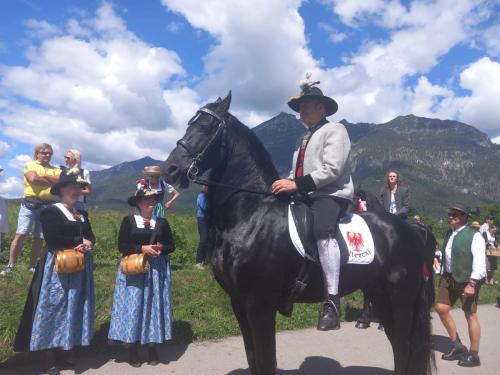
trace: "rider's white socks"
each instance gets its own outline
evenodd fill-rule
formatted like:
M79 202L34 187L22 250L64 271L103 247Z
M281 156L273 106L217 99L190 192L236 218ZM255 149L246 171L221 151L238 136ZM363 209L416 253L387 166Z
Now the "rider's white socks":
M336 239L330 239L318 240L317 243L319 254L320 261L325 275L328 294L337 295L338 293L338 289L340 269L341 256L339 247Z

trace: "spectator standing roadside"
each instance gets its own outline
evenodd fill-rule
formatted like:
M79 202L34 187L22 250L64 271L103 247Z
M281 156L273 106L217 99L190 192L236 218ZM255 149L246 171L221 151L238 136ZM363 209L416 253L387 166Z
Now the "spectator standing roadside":
M0 276L4 276L12 272L14 266L18 256L22 249L25 237L31 232L33 226L33 242L29 267L30 272L34 272L36 263L39 257L43 243L42 230L40 220L40 214L47 205L54 203L54 196L50 193L51 188L59 179L60 169L53 166L50 163L53 152L52 146L46 143L40 143L34 149L34 161L28 162L24 167L24 193L19 212L16 233L10 247L9 262L7 266L0 272Z
M6 203L3 197L0 196L0 252L2 252L5 248L5 234L9 231L8 214ZM0 174L2 173L4 169L0 166Z
M61 167L61 168L65 173L70 174L77 176L79 181L86 183L81 191L81 195L78 201L75 206L77 210L86 211L86 204L87 198L91 193L92 189L91 185L90 174L88 170L81 168L81 154L78 150L70 149L65 154L64 158L65 162L65 166Z
M484 239L486 243L486 248L487 254L491 250L496 249L497 245L496 240L496 226L493 224L491 224L486 232L482 233ZM497 269L497 257L495 256L487 255L487 275L486 283L490 285L494 285L498 283L494 278L494 274Z
M448 333L453 345L451 351L442 355L443 360L459 360L458 365L466 367L480 366L480 360L478 355L481 331L477 313L477 304L481 282L486 274L485 242L482 235L467 225L468 211L461 207L456 206L449 209L448 217L451 228L445 235L443 246L443 256L442 275L438 284L437 295L435 309ZM451 308L459 298L462 302L462 306L468 326L470 342L470 351L463 345L458 334L455 322L450 312Z
M174 187L164 181L161 177L161 172L159 166L146 166L142 172L148 176L148 185L150 189L156 193L156 202L155 207L153 213L156 217L161 218L165 218L165 209L170 209L175 201L179 198L180 194ZM165 204L163 202L165 196L165 192L169 194L169 198Z
M197 197L197 217L199 237L199 241L196 258L196 268L200 269L200 270L204 269L204 265L206 254L210 244L209 236L210 230L210 218L208 214L207 196L208 188L207 186L203 186L200 192Z
M485 221L481 226L479 230L481 234L487 232L490 226L494 224L494 219L493 215L489 214L488 213L485 217Z
M147 255L149 266L145 272L133 275L126 275L122 270L123 258L119 265L115 285L109 332L107 337L112 341L123 343L128 349L128 363L135 368L141 366L141 361L139 357L139 345L148 345L148 365L157 365L159 361L156 345L172 339L172 324L171 273L169 255L175 248L170 227L166 219L156 217L153 212L155 205L157 192L139 183L136 193L128 199L128 204L137 208L139 213L124 217L120 228L118 242L118 249L123 256L142 253Z
M43 352L45 372L50 375L60 375L58 365L75 366L71 358L63 359L61 350L67 353L75 346L88 346L94 334L94 313L95 299L93 273L93 263L90 251L96 241L86 212L77 210L75 206L82 188L76 176L62 173L58 182L51 188L51 193L59 197L61 201L45 208L40 215L40 219L48 249L38 264L33 277L14 344L14 350L18 352L39 351ZM59 251L73 249L83 254L83 269L72 272L57 272L56 266Z
M396 215L406 221L409 210L409 188L402 181L399 172L390 169L387 174L385 183L379 194L379 201L386 211Z

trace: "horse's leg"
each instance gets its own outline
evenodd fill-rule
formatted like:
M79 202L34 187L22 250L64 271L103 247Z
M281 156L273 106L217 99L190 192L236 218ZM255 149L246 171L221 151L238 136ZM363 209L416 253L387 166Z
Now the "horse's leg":
M378 289L376 290L372 290L369 295L369 299L371 300L372 306L379 320L379 323L383 325L387 337L392 344L393 339L394 325L393 311L391 305L389 294L386 290L382 289Z
M363 291L363 295L364 299L363 304L363 311L361 315L358 319L355 326L356 328L365 329L369 327L370 325L370 302L367 293Z
M247 301L247 316L252 335L255 370L251 375L275 375L277 365L276 360L276 342L275 338L276 330L275 326L276 320L276 313L277 311L275 302L266 298L254 298Z
M392 345L394 356L394 373L397 375L406 375L410 374L411 369L409 369L410 345L410 337L412 329L412 324L414 317L414 300L409 300L409 298L405 298L399 294L391 300L394 319L392 337L393 335Z
M239 325L243 338L245 350L250 371L252 375L257 375L255 363L255 358L253 338L252 331L247 318L247 314L246 310L245 303L237 300L231 297L231 304Z

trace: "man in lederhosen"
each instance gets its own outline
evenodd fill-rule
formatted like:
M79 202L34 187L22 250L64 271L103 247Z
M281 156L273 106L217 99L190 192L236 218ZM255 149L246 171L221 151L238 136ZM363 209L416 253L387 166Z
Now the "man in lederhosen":
M443 360L459 360L458 365L466 367L480 366L479 349L481 331L477 313L478 296L482 281L486 275L486 268L485 241L479 232L467 225L469 214L468 209L459 206L449 207L448 218L451 228L445 235L443 243L443 250L442 275L439 281L436 293L436 300L435 309L448 333L453 345L451 351L442 355ZM456 324L450 312L452 307L460 298L467 323L470 342L470 350L461 342L457 330Z
M293 169L288 179L281 179L274 182L272 186L272 193L277 194L284 192L298 192L306 197L313 211L314 223L314 232L318 248L320 260L324 273L328 295L322 309L317 328L321 330L339 329L340 325L340 297L338 291L341 255L338 244L334 237L339 218L353 199L353 186L349 163L349 156L351 145L347 131L342 124L328 122L326 117L334 114L338 108L337 103L331 98L324 95L321 90L312 83L301 83L302 91L300 95L291 98L288 102L289 107L300 114L300 118L308 130L302 139L293 157Z

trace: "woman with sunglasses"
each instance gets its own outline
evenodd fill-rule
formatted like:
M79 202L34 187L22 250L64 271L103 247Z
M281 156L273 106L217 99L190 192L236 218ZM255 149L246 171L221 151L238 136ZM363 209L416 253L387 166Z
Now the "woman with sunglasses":
M175 188L164 181L161 177L161 172L159 166L146 166L143 171L148 177L147 182L150 189L156 192L156 202L155 207L153 212L155 216L161 218L165 218L165 209L171 209L173 202L179 198L180 194ZM169 194L169 198L164 204L165 192Z
M386 175L386 180L384 185L379 194L379 201L386 211L396 215L406 221L409 210L409 190L408 186L402 183L399 172L395 170L390 170Z
M72 174L79 177L79 180L87 182L85 186L82 190L80 198L76 205L78 210L86 210L85 206L87 198L91 193L92 189L91 184L90 175L88 170L81 168L81 154L78 150L70 149L65 154L64 158L65 162L65 166L61 166L61 170L65 171L68 174Z

